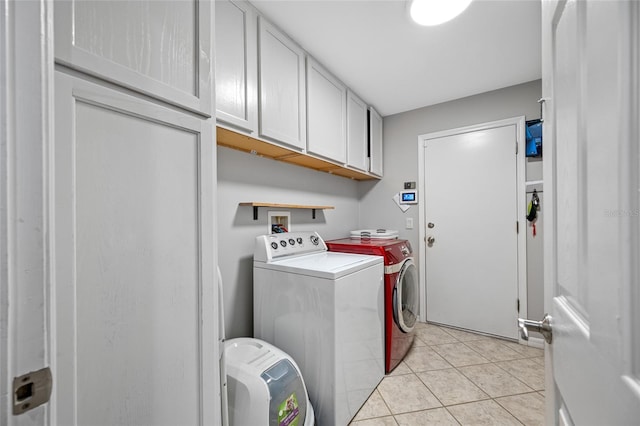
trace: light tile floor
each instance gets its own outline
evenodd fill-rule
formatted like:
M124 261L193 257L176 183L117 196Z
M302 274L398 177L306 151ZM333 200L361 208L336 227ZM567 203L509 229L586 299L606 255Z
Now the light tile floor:
M544 359L542 350L499 339L430 324L419 323L417 327L414 345L401 364L390 374L385 377L351 422L351 426L406 425L544 425Z

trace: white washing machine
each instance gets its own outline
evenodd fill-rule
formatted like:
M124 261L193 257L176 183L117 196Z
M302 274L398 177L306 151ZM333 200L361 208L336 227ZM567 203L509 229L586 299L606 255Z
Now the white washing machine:
M288 353L300 367L319 426L347 425L374 390L384 376L384 324L383 257L355 254L329 252L322 238L313 231L257 236L254 257L254 336L270 343Z

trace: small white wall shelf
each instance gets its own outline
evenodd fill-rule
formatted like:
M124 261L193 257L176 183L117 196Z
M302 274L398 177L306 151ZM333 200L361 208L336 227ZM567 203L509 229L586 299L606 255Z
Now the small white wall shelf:
M334 209L334 206L312 205L283 204L274 203L258 202L241 202L238 206L248 206L253 207L253 220L258 220L258 208L261 207L277 208L290 209L308 209L312 210L312 218L315 219L316 217L316 210L325 210Z
M538 192L542 192L543 190L543 180L536 180L534 181L529 181L525 182L526 188L526 192L529 193L533 192L534 189Z

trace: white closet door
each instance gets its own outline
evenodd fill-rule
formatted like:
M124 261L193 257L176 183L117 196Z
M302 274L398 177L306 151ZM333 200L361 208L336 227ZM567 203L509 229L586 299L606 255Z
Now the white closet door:
M346 138L345 134L346 118L346 88L338 79L333 76L317 62L311 58L307 58L307 104L308 126L308 152L342 163L346 163Z
M367 162L368 150L367 111L367 105L351 91L347 91L347 165L354 168L364 171L368 171L368 166Z
M383 123L382 118L373 108L369 108L370 119L369 126L369 143L370 155L369 162L370 160L369 171L374 175L382 177L383 175Z
M56 62L161 99L167 102L210 116L212 111L211 87L213 75L211 68L213 3L208 1L103 1L69 0L55 2L54 24Z
M53 346L54 407L52 424L71 425L114 425L118 424L193 425L216 424L215 409L219 391L216 349L217 322L215 318L213 220L214 172L215 153L211 120L204 120L56 72L56 132L53 165L55 192L53 267L55 274L52 338Z
M304 51L295 43L267 21L260 16L259 23L259 136L278 142L284 143L302 151L306 149L306 107L304 60Z
M257 132L257 18L254 10L249 3L242 1L218 0L216 4L215 46L216 50L216 119L224 124L228 124L250 133Z

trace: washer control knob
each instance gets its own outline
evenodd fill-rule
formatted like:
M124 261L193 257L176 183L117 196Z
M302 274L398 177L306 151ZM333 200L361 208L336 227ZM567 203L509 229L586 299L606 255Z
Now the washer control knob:
M272 249L276 250L278 248L278 244L276 242L272 242L271 245Z
M296 240L298 244L302 244L303 243L303 239L300 237L299 236Z
M285 240L281 240L280 243L280 244L282 247L286 247L287 243Z
M292 238L291 237L288 241L291 246L295 245L295 240Z
M317 236L313 235L310 238L310 240L312 244L317 246L319 243L319 238Z

